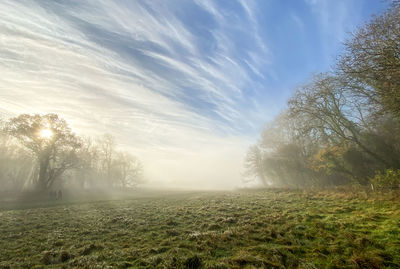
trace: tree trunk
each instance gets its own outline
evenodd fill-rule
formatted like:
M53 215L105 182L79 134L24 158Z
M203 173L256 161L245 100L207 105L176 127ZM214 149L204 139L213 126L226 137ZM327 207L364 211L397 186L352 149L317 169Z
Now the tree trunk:
M37 186L39 190L46 190L47 188L48 175L49 157L47 156L43 157L39 160L39 173L38 184Z

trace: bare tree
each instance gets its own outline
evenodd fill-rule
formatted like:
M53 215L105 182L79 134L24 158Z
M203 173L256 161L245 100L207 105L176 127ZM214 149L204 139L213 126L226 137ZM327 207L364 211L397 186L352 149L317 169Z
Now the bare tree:
M255 179L260 179L262 184L266 185L271 182L267 179L264 164L262 151L258 145L254 145L249 148L245 160L245 171L243 176L248 180L251 181Z
M99 157L101 164L101 168L103 172L103 174L108 183L112 185L112 170L113 160L115 153L115 140L113 136L109 134L106 134L99 138L97 142L99 146Z
M312 130L331 145L336 145L340 143L344 140L354 143L373 158L385 165L389 165L386 159L378 154L367 144L362 139L362 132L363 128L362 123L356 115L360 112L353 104L352 99L346 96L346 92L337 78L326 74L320 74L313 78L312 82L301 88L289 101L289 111L292 118L298 118L307 119L308 126L304 126L308 130Z
M339 76L346 82L348 88L357 96L365 98L376 108L380 106L391 112L398 117L400 117L400 25L400 6L393 3L392 8L375 18L369 23L359 29L345 44L346 51L339 60L338 69Z
M80 140L71 131L66 122L55 114L34 115L23 114L15 118L10 119L5 126L8 134L14 137L27 149L32 152L36 159L38 164L39 170L37 181L37 187L41 190L45 190L51 187L55 180L59 179L66 170L76 167L80 161L77 157L77 152L81 145Z
M340 184L354 182L365 185L377 172L389 169L400 169L400 15L400 5L396 2L390 9L359 29L345 44L346 51L340 58L335 72L314 75L309 83L299 88L288 102L288 108L271 123L262 133L260 141L248 151L246 166L253 176L255 175L265 183L265 178L276 185L289 185Z
M113 163L113 173L114 181L118 186L123 188L130 187L135 187L139 184L143 182L143 167L141 163L137 158L126 152L120 152L116 154L116 158Z

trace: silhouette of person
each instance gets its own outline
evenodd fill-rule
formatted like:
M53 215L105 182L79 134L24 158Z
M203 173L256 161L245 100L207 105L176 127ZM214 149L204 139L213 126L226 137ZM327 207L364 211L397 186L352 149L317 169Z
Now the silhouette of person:
M62 192L60 189L58 192L57 198L58 200L62 200Z

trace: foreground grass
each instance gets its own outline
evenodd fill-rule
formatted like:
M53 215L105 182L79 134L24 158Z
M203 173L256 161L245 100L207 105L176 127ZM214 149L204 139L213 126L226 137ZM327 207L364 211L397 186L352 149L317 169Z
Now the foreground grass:
M157 197L96 202L80 204L57 205L50 207L0 211L0 268L57 268L61 267L90 268L295 268L400 268L400 200L394 196L388 197L332 192L269 191L227 192L225 193L196 193Z

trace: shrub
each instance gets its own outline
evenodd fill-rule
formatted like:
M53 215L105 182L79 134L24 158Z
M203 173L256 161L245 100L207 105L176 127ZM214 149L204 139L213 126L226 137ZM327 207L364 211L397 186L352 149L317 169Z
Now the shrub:
M398 189L400 186L400 170L387 169L384 173L379 172L371 179L371 183L376 187L382 189L388 188L389 189Z

